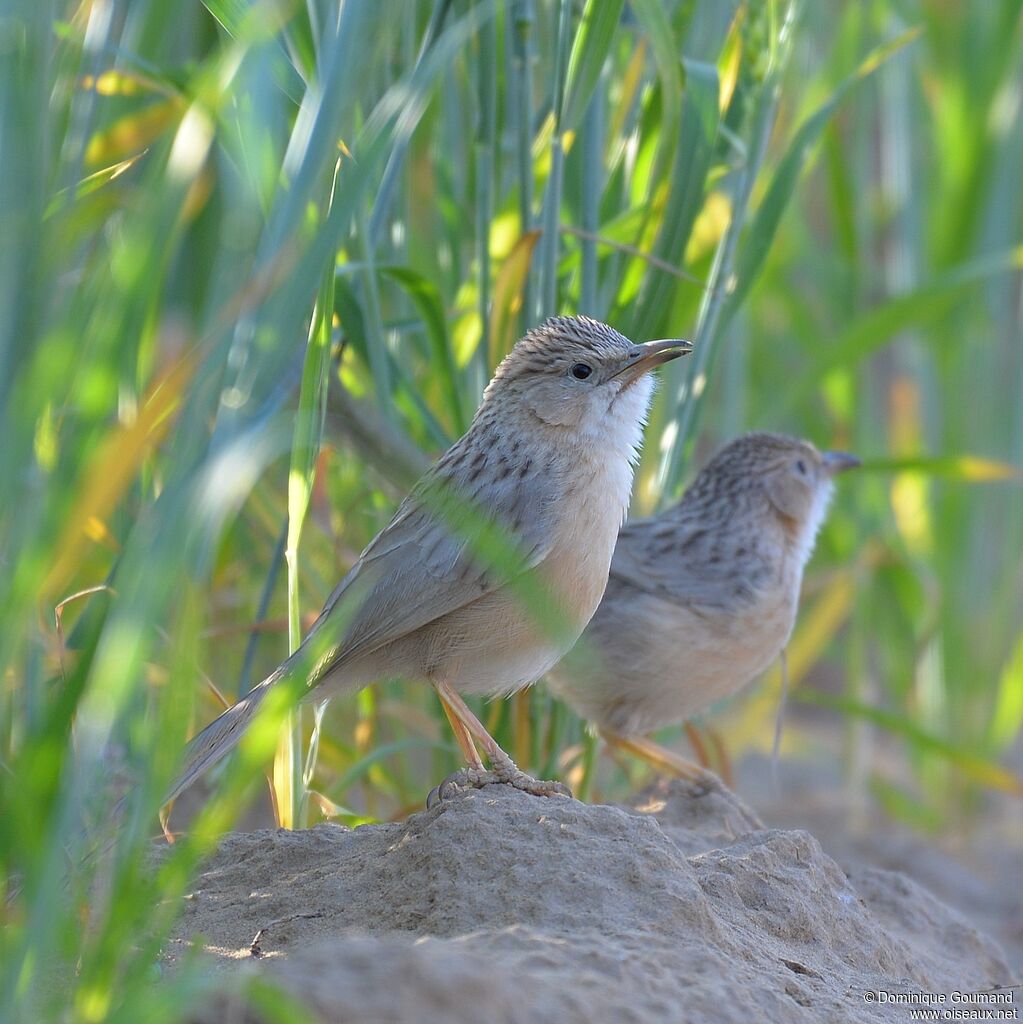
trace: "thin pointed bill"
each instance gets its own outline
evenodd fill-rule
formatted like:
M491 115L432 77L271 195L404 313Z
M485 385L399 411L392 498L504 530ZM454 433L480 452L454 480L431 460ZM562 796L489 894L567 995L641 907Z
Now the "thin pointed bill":
M664 339L633 346L625 364L614 376L623 378L623 388L627 387L647 372L658 366L680 357L693 349L691 343L680 339Z
M859 458L849 453L837 451L827 451L822 453L822 459L825 469L832 475L858 467L862 464Z

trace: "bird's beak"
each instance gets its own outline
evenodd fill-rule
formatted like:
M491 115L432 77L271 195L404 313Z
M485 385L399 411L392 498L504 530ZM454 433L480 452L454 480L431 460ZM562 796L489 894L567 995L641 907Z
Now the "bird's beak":
M664 339L633 346L624 366L613 376L623 378L623 390L648 371L658 366L675 359L691 351L693 346L688 342L680 339Z
M832 475L858 467L862 464L859 458L849 453L837 451L827 451L822 453L822 459L825 470Z

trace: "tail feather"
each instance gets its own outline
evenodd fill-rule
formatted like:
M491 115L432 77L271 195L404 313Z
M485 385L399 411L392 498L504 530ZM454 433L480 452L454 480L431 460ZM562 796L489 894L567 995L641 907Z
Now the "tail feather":
M205 772L221 760L236 746L255 717L265 697L275 685L298 687L292 699L301 699L334 668L338 646L329 642L336 631L336 625L331 625L328 615L334 606L328 601L328 606L298 648L264 680L193 738L186 749L184 767L168 791L164 800L165 804L176 798Z
M226 756L238 743L258 711L262 701L279 677L279 673L275 673L250 691L248 695L228 709L193 738L186 749L185 765L166 795L164 803L168 803L179 795L203 774Z

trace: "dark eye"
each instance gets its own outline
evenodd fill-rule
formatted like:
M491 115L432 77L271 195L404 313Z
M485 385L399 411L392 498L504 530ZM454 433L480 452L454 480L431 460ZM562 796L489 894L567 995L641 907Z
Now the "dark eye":
M570 372L573 377L578 380L585 380L591 375L592 369L588 364L578 363L572 366Z
M805 462L801 459L796 461L796 465L797 471L802 475L806 475L807 470Z

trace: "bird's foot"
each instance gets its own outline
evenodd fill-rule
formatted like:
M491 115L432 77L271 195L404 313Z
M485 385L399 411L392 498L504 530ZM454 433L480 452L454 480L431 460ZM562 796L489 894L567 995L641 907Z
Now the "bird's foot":
M515 788L532 795L544 797L561 796L572 798L572 793L569 787L557 780L540 780L524 772L517 770L515 774L499 778L498 782Z
M572 794L569 788L557 780L540 780L520 770L510 759L506 761L498 760L491 770L469 767L464 768L450 775L431 791L426 802L427 810L456 795L460 789L481 789L486 786L501 784L508 785L535 796L550 797L559 795L571 798Z
M686 777L682 781L691 787L690 792L694 798L715 795L725 804L728 824L739 834L746 832L763 830L765 825L756 813L716 775L708 770L702 769L696 778ZM739 829L734 829L737 821Z
M496 776L496 781L536 796L549 797L557 795L572 797L571 790L558 780L540 780L522 771L509 756L499 749L490 757L492 769L491 774Z
M465 789L477 789L500 781L494 773L481 768L467 767L455 772L448 776L429 792L426 802L428 811L443 801L450 799Z
M734 833L741 834L735 827L736 820L742 832L762 830L764 826L758 816L714 773L644 737L622 735L610 730L602 729L601 734L609 746L636 755L649 763L659 772L679 781L676 785L686 786L686 795L696 799L714 794L723 803L729 812L727 822Z
M729 804L730 813L726 820L737 836L742 834L764 830L766 826L760 817L739 798L733 794ZM734 823L737 818L740 826L736 829Z

